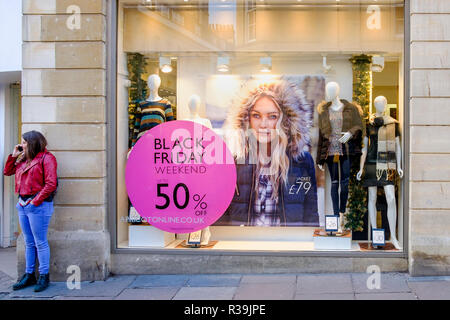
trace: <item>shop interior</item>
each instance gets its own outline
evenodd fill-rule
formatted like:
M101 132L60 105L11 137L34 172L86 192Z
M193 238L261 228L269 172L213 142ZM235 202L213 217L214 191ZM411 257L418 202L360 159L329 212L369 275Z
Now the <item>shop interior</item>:
M144 222L130 222L130 204L125 185L125 172L137 103L148 96L147 80L150 75L158 75L161 80L159 95L169 101L177 120L190 119L189 102L193 94L200 97L198 115L211 121L213 129L220 135L229 107L242 84L249 79L262 82L285 77L301 82L306 78L313 79L317 85L318 102L325 99L325 83L334 82L339 83L341 100L355 101L360 86L364 85L369 101L364 107L367 115L375 112L374 99L383 95L387 101L386 114L398 121L400 132L403 132L404 105L403 94L404 2L399 0L376 1L362 0L287 1L265 0L212 0L208 1L178 0L150 1L140 0L121 0L118 5L117 145L117 248L199 250L187 244L188 234L173 234L161 231ZM313 227L210 226L211 236L207 245L201 246L200 250L263 251L336 251L361 252L371 251L402 252L405 229L404 224L402 179L398 179L395 184L397 219L396 232L400 248L389 245L389 227L385 194L383 187L377 188L377 227L385 230L386 245L374 249L370 244L373 235L368 227L368 213L361 214L361 227L340 237L329 237L322 243L317 242L317 230L325 227L325 216L333 214L330 173L326 169L317 187L320 226ZM314 124L310 131L312 142L310 152L315 158L318 135L318 114L314 112ZM360 70L365 70L368 78L365 84L360 80Z

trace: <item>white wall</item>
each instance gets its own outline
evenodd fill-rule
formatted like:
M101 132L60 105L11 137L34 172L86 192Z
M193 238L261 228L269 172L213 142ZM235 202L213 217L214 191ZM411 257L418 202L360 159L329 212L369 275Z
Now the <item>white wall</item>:
M21 79L22 61L22 0L0 0L0 147L0 160L5 163L7 155L11 150L14 137L11 137L11 126L14 125L11 121L13 111L10 105L9 96L10 92L9 85ZM2 176L0 180L0 247L6 247L10 245L11 234L10 225L10 215L14 214L13 209L10 204L11 196L11 186L14 182L13 177L6 177Z
M4 72L17 71L22 70L22 0L0 0L0 73Z

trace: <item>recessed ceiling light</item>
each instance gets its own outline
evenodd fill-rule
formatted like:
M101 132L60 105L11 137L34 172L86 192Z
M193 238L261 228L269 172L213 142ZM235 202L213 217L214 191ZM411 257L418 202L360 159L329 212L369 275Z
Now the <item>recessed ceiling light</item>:
M260 71L266 73L268 73L272 71L272 58L270 57L264 57L260 58L260 63L261 67Z
M159 64L162 72L165 73L170 73L172 70L171 61L170 57L160 57L159 60Z
M222 56L217 58L217 70L220 72L228 72L229 70L229 61L230 61L229 57L224 57Z

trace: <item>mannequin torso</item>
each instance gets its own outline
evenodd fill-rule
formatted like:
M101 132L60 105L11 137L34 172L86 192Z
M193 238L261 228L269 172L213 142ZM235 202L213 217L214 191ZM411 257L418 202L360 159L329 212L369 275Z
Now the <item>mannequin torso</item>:
M189 99L188 105L190 113L188 120L190 120L205 126L211 129L212 129L212 125L209 119L205 118L199 116L198 111L200 107L201 101L199 96L197 95L192 95Z
M154 74L149 76L147 83L149 91L149 96L146 100L139 103L135 117L135 124L133 132L132 145L133 147L138 139L142 136L149 130L159 124L168 121L176 120L175 119L170 102L166 99L160 97L158 94L159 87L161 83L161 79L158 75Z

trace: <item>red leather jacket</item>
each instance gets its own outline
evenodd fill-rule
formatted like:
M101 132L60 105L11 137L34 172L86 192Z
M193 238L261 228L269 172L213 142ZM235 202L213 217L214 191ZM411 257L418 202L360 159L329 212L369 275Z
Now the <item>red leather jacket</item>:
M33 205L38 206L56 190L57 186L57 161L53 154L48 152L46 148L43 152L38 153L34 159L27 166L25 160L24 160L16 164L17 157L14 157L10 154L5 164L4 175L9 176L15 174L15 192L22 196L37 195L32 201Z

